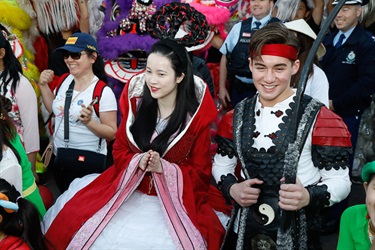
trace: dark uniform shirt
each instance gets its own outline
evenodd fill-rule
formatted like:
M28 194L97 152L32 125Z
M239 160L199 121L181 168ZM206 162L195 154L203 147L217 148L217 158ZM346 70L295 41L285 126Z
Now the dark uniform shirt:
M327 51L321 62L322 69L324 70L328 78L329 84L329 99L332 100L335 112L341 116L345 116L360 115L366 107L368 107L371 101L371 96L375 91L375 42L363 28L359 23L342 46L336 49L333 43L334 38L338 32L338 30L326 36L324 42Z

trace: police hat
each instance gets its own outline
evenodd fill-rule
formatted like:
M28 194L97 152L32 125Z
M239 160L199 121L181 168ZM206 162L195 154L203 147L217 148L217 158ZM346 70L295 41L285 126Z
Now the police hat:
M369 1L370 0L347 0L346 2L345 0L345 5L348 5L359 4L363 6L363 5L367 5ZM340 0L334 0L332 3L332 5L337 5L339 1Z

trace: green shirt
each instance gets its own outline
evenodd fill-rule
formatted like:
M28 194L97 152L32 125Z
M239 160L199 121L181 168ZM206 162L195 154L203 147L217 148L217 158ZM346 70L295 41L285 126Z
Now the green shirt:
M369 250L371 246L368 234L368 219L366 219L368 212L365 204L361 204L359 205L355 205L350 207L345 210L341 217L340 223L340 227L338 243L337 250Z
M34 204L39 212L42 218L46 212L46 210L42 199L40 195L39 190L35 182L35 179L31 168L31 164L28 159L26 152L18 134L17 134L15 138L10 142L15 149L18 153L20 157L20 164L22 171L22 192L23 190L22 196Z

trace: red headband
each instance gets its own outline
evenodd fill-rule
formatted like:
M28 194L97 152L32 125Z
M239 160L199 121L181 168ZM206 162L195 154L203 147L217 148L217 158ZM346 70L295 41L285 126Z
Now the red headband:
M289 45L283 44L267 44L263 46L261 51L261 55L269 55L278 56L282 57L287 58L294 61L297 60L298 56L297 58L298 50L294 47Z

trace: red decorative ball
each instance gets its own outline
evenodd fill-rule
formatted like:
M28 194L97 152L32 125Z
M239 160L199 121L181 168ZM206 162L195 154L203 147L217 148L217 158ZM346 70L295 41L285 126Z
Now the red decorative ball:
M42 185L38 185L39 191L44 204L47 211L51 206L52 206L54 202L54 198L52 193L48 187Z

